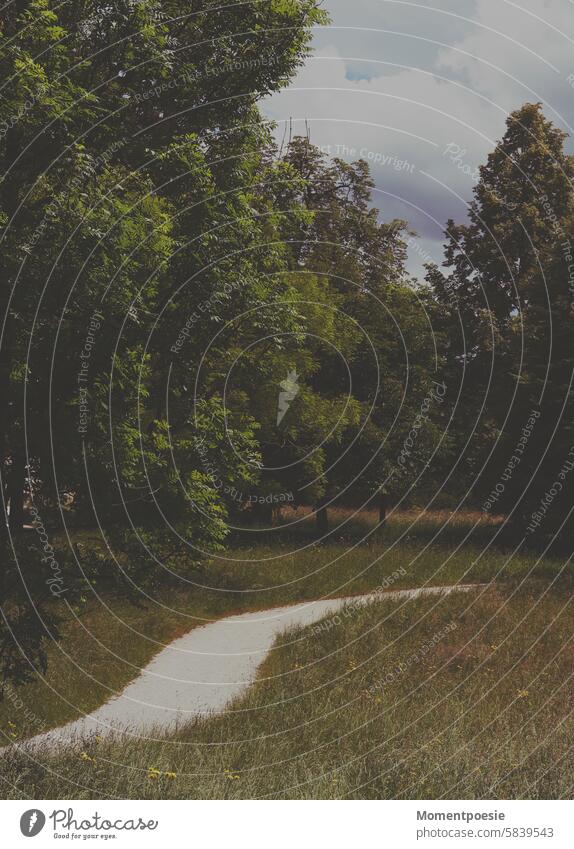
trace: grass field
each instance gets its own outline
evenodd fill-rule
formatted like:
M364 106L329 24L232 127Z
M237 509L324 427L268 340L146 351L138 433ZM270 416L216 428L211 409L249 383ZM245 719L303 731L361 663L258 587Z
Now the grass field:
M475 517L468 515L445 527L448 516L427 517L414 529L411 517L399 517L388 525L384 537L352 547L372 521L368 514L332 542L316 547L299 532L301 550L294 554L292 539L239 546L226 553L227 560L205 564L196 581L211 588L190 587L138 606L121 598L87 599L82 609L72 613L60 645L52 644L46 678L9 691L0 708L0 720L6 742L21 739L90 711L124 686L164 644L193 627L232 612L269 607L298 600L360 593L390 581L393 588L496 580L484 592L401 603L386 601L285 637L262 666L258 682L226 715L190 725L166 742L88 743L86 750L36 758L6 753L2 764L3 796L19 798L132 797L217 798L223 797L384 798L562 797L571 795L573 756L569 748L572 737L572 577L557 562L503 551L487 544L497 528L496 521L478 528L471 543L466 539Z

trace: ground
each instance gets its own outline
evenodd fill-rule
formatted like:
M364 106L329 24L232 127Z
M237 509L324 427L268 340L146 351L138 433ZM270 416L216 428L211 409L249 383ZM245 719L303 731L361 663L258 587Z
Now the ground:
M425 598L406 603L385 601L282 637L263 665L257 682L225 715L190 724L163 742L137 740L128 744L91 741L84 750L39 756L36 763L21 755L4 755L1 771L7 798L80 798L94 796L201 798L243 797L334 798L558 798L571 796L574 754L569 750L572 733L572 577L556 562L533 555L514 556L484 542L497 533L497 522L482 523L467 541L476 518L468 514L448 527L448 516L424 516L413 528L412 517L398 517L378 539L353 549L353 528L340 531L344 539L275 560L281 546L269 543L228 551L229 561L204 567L214 590L182 590L166 599L172 610L151 603L137 607L122 598L106 598L106 607L92 597L69 623L59 646L51 646L47 679L8 692L0 713L5 739L20 739L91 710L130 681L163 644L194 626L235 611L269 607L302 599L359 593L385 584L392 588L461 582L490 583L471 597ZM373 517L361 517L366 527Z

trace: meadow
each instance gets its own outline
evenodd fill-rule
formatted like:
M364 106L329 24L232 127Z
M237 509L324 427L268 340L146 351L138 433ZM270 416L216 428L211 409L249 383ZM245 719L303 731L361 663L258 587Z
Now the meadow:
M522 555L496 547L499 520L481 521L475 514L398 515L379 533L358 544L376 523L368 512L337 528L348 516L342 511L333 517L334 541L313 545L312 527L304 523L296 530L300 551L294 551L292 531L286 530L283 540L259 540L257 546L235 545L220 559L203 565L194 585L145 602L114 597L86 598L84 608L72 611L61 640L50 646L47 673L25 686L9 688L0 709L5 744L18 741L92 710L128 683L161 647L186 631L228 614L328 596L347 596L377 589L473 583L481 586L470 594L408 601L383 600L326 622L283 635L259 670L258 681L222 715L195 721L168 736L124 742L92 739L68 751L27 755L12 748L3 753L2 778L7 798L161 797L170 798L515 798L562 797L571 795L572 755L572 575L571 568L539 554Z

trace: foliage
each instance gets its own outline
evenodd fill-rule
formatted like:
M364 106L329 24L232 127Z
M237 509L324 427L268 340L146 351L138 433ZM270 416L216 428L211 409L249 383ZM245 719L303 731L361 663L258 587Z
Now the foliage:
M515 533L529 541L535 536L554 539L571 510L573 487L568 466L572 444L572 378L574 365L569 340L572 321L572 236L574 227L573 158L564 153L564 134L543 117L541 104L527 104L508 117L506 133L482 168L467 225L448 224L445 263L449 274L430 267L428 279L443 310L443 322L449 343L450 380L459 384L467 422L476 427L472 449L466 449L469 432L462 414L459 418L457 440L466 465L466 481L486 509L509 514ZM560 531L564 540L568 533L568 524Z
M266 233L254 204L253 184L269 134L256 108L258 98L285 85L306 56L311 26L326 19L313 0L289 4L241 4L223 9L213 1L191 10L188 3L122 0L111 5L89 0L60 4L36 0L11 3L4 12L0 32L0 70L4 84L0 113L0 215L2 247L0 254L0 304L4 321L0 359L0 444L4 515L16 535L25 521L24 494L42 516L49 536L78 524L97 525L106 538L142 540L135 564L146 562L145 534L163 526L166 515L181 536L197 548L220 545L227 531L225 499L211 487L196 450L203 440L223 437L224 403L210 382L222 361L217 345L205 364L210 377L198 398L193 391L193 370L215 326L234 315L238 300L250 304L265 295L269 272L282 268L281 250L267 254L261 247ZM212 305L200 331L179 358L170 353L183 324L208 301ZM256 454L254 419L240 410L231 424L237 444ZM226 471L231 481L246 477L247 464L229 451ZM11 561L4 520L0 525L2 557ZM228 283L240 279L246 284L236 300L228 295ZM25 557L37 560L33 543Z

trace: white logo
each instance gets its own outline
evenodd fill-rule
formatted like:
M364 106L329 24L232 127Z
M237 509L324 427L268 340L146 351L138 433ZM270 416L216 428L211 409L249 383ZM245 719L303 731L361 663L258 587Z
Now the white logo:
M41 831L45 824L46 819L44 813L38 809L32 809L27 811L21 816L20 823L21 832L25 836L36 836Z
M300 389L298 382L299 377L296 370L291 370L288 374L286 379L279 384L282 390L279 394L278 402L277 425L279 425L286 414L292 402L298 394Z

